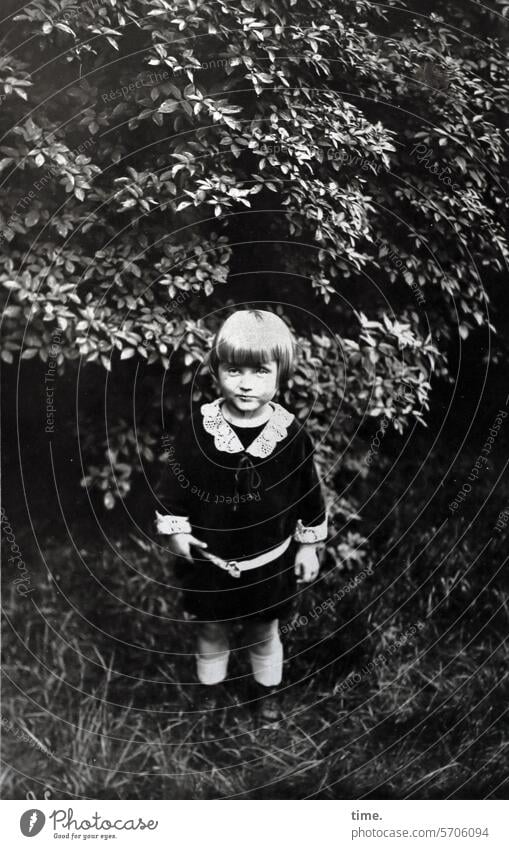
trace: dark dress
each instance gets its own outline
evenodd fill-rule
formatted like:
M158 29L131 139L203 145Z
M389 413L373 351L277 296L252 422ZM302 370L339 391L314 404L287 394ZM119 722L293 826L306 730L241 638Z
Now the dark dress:
M242 428L231 425L223 418L219 400L201 407L180 429L167 446L167 464L162 485L157 524L161 533L191 532L199 539L207 543L209 551L223 559L240 561L260 555L292 537L290 547L276 560L243 573L238 579L199 555L198 549L193 548L194 564L179 559L176 567L178 577L183 587L183 604L187 613L201 620L225 620L252 617L269 620L286 618L292 614L297 585L294 570L295 552L301 542L319 542L326 538L326 518L324 500L313 460L313 446L309 436L292 414L279 405L272 403L273 413L267 424L253 428Z

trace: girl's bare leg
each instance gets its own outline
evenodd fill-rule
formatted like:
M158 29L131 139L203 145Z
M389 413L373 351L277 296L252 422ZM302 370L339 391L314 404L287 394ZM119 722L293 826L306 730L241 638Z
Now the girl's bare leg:
M258 683L268 687L276 686L281 683L283 668L283 649L278 630L279 620L275 619L271 621L253 620L248 627L247 632L250 645L249 656L254 678Z
M219 683L226 678L229 655L229 643L227 629L222 623L216 622L200 623L198 635L196 659L197 663L197 676L201 683L211 685Z

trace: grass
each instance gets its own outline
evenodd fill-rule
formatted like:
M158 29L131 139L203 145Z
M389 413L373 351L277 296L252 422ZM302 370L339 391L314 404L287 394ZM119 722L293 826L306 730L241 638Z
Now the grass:
M498 488L495 498L487 483L478 486L468 505L445 523L443 504L421 518L403 540L399 534L414 518L415 506L410 498L394 512L390 529L376 532L376 515L366 516L364 529L371 527L369 555L374 574L336 604L286 636L284 720L278 727L260 727L246 692L246 659L242 652L234 652L230 678L220 689L216 710L203 711L193 703L192 623L180 621L177 592L157 585L172 578L165 556L134 535L110 533L110 544L78 522L72 540L47 533L42 543L47 569L34 550L29 562L35 591L27 600L16 593L8 573L4 581L3 798L117 798L121 799L314 798L506 798L508 789L507 724L509 649L505 531L487 544L502 505L509 503L509 489ZM301 612L310 612L356 572L353 564L328 563L322 581L305 592ZM31 547L28 532L18 542L26 552ZM482 513L469 525L481 505Z

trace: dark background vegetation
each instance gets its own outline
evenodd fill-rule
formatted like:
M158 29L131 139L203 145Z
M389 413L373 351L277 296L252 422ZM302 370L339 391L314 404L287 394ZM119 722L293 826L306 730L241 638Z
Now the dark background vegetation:
M508 395L507 188L507 4L391 3L240 0L208 3L126 0L83 3L43 0L5 5L0 62L1 287L3 292L4 507L29 574L31 594L20 596L7 542L4 555L3 795L7 798L503 798L507 791L507 526L499 518L509 507L506 421L469 496L455 512L449 506L467 478ZM284 399L314 434L332 513L321 579L302 593L301 612L310 622L287 635L283 726L259 728L246 694L245 659L239 651L215 711L199 711L193 703L192 628L182 620L170 560L153 527L157 488L165 467L160 437L178 427L183 408L211 396L212 388L201 364L212 333L228 308L252 302L280 310L299 338L302 361ZM46 434L45 375L53 339L58 338L55 432ZM373 573L318 617L311 612L368 567ZM365 460L383 418L391 422L370 465ZM411 392L407 406L396 401L403 383ZM50 173L51 178L24 203L35 184ZM147 86L149 72L168 75ZM419 626L395 651L399 638Z

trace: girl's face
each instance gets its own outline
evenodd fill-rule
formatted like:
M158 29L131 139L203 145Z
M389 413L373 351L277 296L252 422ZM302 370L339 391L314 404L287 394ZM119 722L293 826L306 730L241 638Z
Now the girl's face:
M231 363L220 363L218 370L218 381L220 392L229 408L235 413L248 417L255 417L275 396L278 386L278 369L277 362L273 360L257 366L238 366Z

